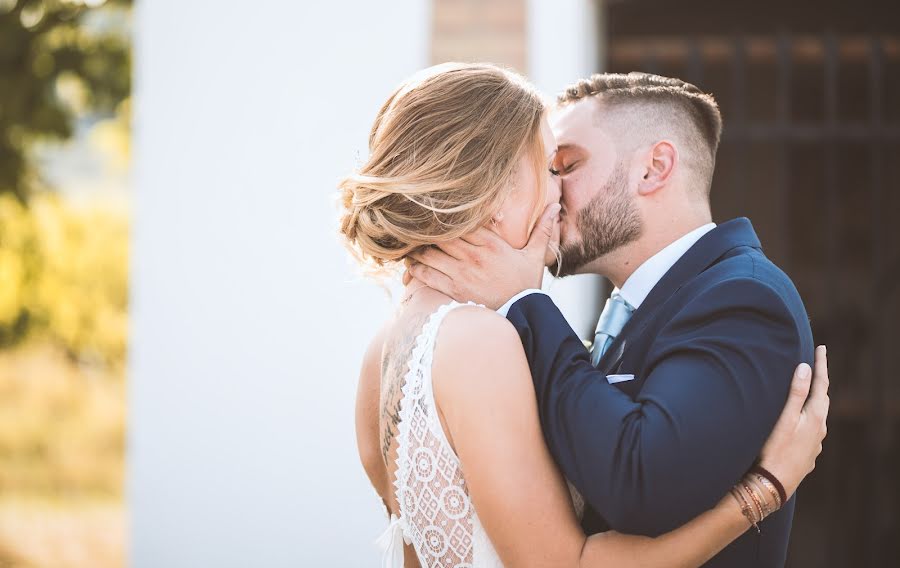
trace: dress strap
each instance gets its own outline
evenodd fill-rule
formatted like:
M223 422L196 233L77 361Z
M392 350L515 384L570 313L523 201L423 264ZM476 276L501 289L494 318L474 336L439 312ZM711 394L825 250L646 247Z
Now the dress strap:
M408 362L407 371L402 389L403 396L400 403L400 420L404 418L404 407L408 408L421 398L425 387L430 388L431 370L436 338L440 327L445 317L454 309L465 306L474 306L479 305L472 302L464 303L452 301L437 308L429 317L417 338Z

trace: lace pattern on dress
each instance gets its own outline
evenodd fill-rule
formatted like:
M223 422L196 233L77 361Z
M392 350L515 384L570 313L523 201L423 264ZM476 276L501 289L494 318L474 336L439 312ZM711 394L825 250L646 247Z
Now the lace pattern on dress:
M473 564L475 522L474 513L459 461L446 438L437 415L432 386L431 371L435 340L441 321L454 308L475 303L463 304L452 302L442 306L430 316L417 340L410 358L400 401L397 462L395 483L395 491L400 510L400 523L406 540L414 546L418 557L425 568L470 568Z
M417 338L409 360L401 394L397 440L398 444L394 485L400 516L391 516L391 522L379 541L383 552L383 568L403 568L402 542L412 545L423 568L502 568L502 564L472 505L459 460L446 437L436 410L431 373L436 336L443 319L452 309L474 303L463 304L452 302L438 308L428 319ZM583 509L583 500L569 484L577 515L580 519Z

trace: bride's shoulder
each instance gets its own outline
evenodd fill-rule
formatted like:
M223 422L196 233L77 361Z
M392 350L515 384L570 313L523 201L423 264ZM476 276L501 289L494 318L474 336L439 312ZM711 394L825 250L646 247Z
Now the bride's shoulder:
M506 370L513 369L520 370L522 362L527 370L523 349L517 332L508 320L493 310L476 306L464 306L450 312L445 318L438 333L433 364L435 382L450 385L454 388L464 389L475 383L481 383L488 378L491 382L502 381Z
M491 309L476 305L463 305L447 314L443 321L439 332L440 338L436 350L440 350L458 353L463 351L471 354L495 352L496 349L513 348L521 346L516 330L507 319Z
M489 309L468 306L458 308L447 314L437 336L432 364L432 381L435 400L439 413L446 422L448 439L456 452L461 432L471 431L470 426L490 417L496 418L509 413L521 412L521 401L534 396L530 372L521 342L515 329L506 318Z

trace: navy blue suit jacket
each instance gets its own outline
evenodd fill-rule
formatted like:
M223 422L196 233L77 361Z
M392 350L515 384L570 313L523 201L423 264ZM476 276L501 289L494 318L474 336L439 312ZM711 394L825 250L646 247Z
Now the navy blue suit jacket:
M807 314L793 282L765 256L749 220L741 218L720 225L700 239L658 282L606 353L598 368L593 368L582 342L547 296L537 293L518 300L507 314L518 331L531 367L545 439L562 472L582 493L589 506L583 524L588 534L609 530L655 536L674 529L714 506L753 464L784 406L794 369L802 361L813 363L814 344ZM785 563L795 501L792 497L784 508L761 523L761 535L751 528L707 564L716 567L777 567ZM635 380L609 385L607 374L634 374Z

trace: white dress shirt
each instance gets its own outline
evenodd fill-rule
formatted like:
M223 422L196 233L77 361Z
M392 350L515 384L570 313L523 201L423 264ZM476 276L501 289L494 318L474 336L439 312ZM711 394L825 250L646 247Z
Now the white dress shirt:
M617 288L613 292L618 292L633 308L638 309L652 289L677 261L702 237L717 226L715 223L708 223L684 235L657 253L638 267L626 281L621 289ZM517 294L496 311L505 317L513 304L520 299L532 293L547 293L538 289L528 289Z
M654 287L679 259L703 236L716 227L716 223L708 223L684 235L654 255L638 267L625 282L620 289L615 287L613 293L617 292L632 306L637 310Z

